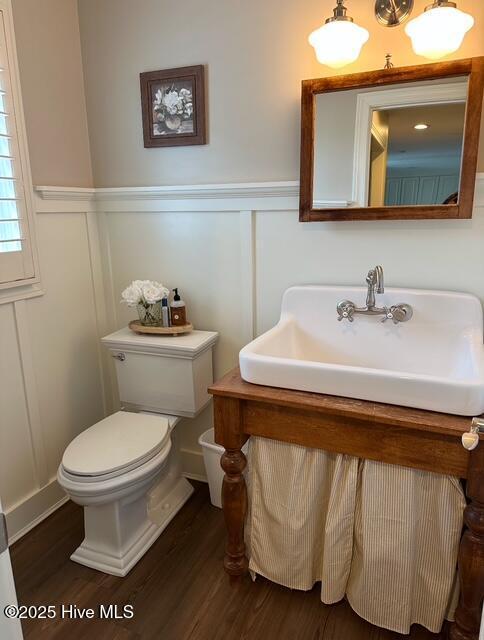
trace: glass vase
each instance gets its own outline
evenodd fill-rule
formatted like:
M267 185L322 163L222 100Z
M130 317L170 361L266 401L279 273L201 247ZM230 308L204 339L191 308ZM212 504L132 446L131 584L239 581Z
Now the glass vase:
M143 304L141 303L137 305L137 309L140 322L143 326L161 326L161 301L151 304Z

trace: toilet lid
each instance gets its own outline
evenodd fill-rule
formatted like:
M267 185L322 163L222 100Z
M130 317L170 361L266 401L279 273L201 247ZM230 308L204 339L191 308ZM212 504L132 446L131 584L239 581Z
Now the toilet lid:
M64 453L62 461L63 469L72 474L82 476L100 476L134 466L138 463L144 463L158 453L166 444L169 440L169 423L167 417L120 411L100 421L77 436L69 445Z

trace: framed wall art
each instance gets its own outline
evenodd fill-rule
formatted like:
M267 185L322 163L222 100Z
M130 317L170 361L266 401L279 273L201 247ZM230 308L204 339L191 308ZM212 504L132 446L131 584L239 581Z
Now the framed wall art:
M197 66L185 67L140 73L140 80L144 143L145 147L156 147L206 144L206 128L204 66Z

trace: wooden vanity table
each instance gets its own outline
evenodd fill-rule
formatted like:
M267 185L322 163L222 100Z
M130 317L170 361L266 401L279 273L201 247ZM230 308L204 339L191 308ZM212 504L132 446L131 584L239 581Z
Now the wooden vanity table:
M254 435L299 445L458 477L467 480L468 505L464 513L465 528L460 547L459 562L461 593L455 621L451 628L451 640L478 640L484 589L484 444L482 435L480 445L470 453L461 444L461 434L470 430L471 418L358 400L256 385L244 382L237 367L209 389L214 399L215 441L226 449L221 461L225 474L223 486L223 508L227 531L227 544L223 567L233 581L248 572L248 560L245 554L244 525L247 508L247 495L243 472L247 461L241 449L250 436Z

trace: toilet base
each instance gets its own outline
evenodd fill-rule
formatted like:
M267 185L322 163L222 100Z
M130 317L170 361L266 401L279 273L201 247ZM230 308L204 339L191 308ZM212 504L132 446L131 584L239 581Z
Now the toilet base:
M130 571L156 540L195 490L184 477L179 477L171 490L163 496L163 500L157 505L153 505L148 509L146 494L126 504L123 500L97 506L84 506L85 537L82 543L71 556L71 560L91 568L116 576L123 577Z

